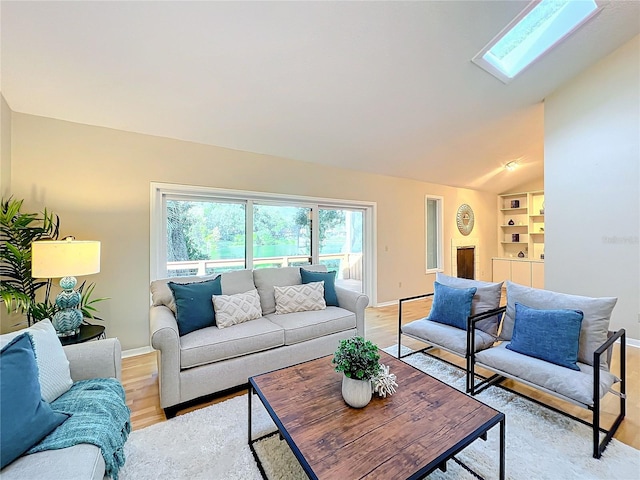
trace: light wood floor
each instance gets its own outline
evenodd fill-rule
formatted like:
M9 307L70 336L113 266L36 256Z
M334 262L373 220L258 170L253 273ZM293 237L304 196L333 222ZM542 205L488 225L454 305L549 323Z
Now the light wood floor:
M164 413L159 404L156 352L123 359L122 382L126 391L127 403L131 409L133 430L138 429L166 420ZM615 437L621 441L640 450L640 349L627 347L627 411L626 416ZM366 310L366 337L382 348L397 344L397 305L388 307L370 308ZM591 412L560 401L553 397L510 381L509 386L587 420L591 420ZM423 317L428 313L430 305L424 299L405 304L403 318L403 323ZM613 395L607 395L603 407L603 425L608 428L610 419L616 415L618 406L618 398ZM246 393L241 391L180 411L180 414L228 399L233 396ZM421 348L425 345L403 336L403 344L413 348ZM461 359L442 351L442 356L461 365ZM613 372L618 373L617 358L617 350L614 354Z

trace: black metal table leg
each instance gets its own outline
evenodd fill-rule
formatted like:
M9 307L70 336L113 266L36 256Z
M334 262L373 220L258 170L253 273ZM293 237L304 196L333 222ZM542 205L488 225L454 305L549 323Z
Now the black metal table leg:
M506 465L505 452L505 417L500 422L500 469L499 476L500 480L505 480L505 469Z
M251 445L252 441L252 403L253 387L250 383L248 390L248 444Z

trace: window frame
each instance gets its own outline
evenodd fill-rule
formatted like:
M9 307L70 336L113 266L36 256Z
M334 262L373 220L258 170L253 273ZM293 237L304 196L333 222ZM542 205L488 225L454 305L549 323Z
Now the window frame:
M444 243L443 216L444 208L444 197L442 196L426 194L425 198L425 270L426 274L431 274L439 272L444 272L444 253L443 255ZM436 243L436 261L437 265L434 267L429 267L428 251L429 247L429 237L430 233L429 228L429 211L428 204L430 200L436 201L436 226L437 232Z
M376 229L377 202L338 199L227 189L211 187L151 182L150 191L150 281L167 277L166 260L166 238L167 234L165 216L167 199L178 200L238 202L245 204L246 212L252 211L255 203L260 204L307 207L311 208L313 225L319 225L319 208L355 209L363 211L363 270L363 291L370 299L372 305L376 304L377 294ZM253 264L253 243L247 240L252 237L253 227L253 215L245 215L245 230L248 237L245 243L245 267ZM312 228L312 249L311 253L312 263L319 263L319 233L317 228Z

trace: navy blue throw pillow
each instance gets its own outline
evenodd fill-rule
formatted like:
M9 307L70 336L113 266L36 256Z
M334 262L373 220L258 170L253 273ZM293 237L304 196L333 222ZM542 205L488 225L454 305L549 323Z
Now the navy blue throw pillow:
M176 306L176 318L180 337L199 329L215 325L215 313L212 298L213 295L221 295L221 275L214 279L206 281L182 284L173 282L167 282L173 294Z
M472 301L477 289L476 287L466 288L456 288L447 286L438 282L434 282L434 294L433 301L430 313L427 319L433 321L445 324L466 330L467 326L467 320L471 313Z
M324 281L324 297L327 306L339 306L335 286L335 281L336 271L322 272L309 271L302 268L300 270L302 280L302 284Z
M41 398L41 392L35 355L31 339L27 333L23 333L10 341L0 352L0 468L3 468L39 442L67 419L68 415L53 410L48 403Z
M519 353L544 360L576 371L580 370L577 364L580 330L583 317L583 312L576 310L540 310L531 308L519 303L515 303L515 317L513 333L511 343L507 344L506 348Z

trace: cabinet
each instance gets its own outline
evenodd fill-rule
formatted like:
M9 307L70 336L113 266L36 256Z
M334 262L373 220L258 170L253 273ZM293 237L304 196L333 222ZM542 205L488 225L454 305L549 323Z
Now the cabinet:
M544 262L531 262L531 286L535 288L542 289L544 288Z
M544 262L539 260L519 259L521 258L512 259L492 258L492 282L502 282L508 280L523 285L541 289L544 289Z
M498 236L499 240L498 257L503 258L526 258L534 260L544 260L544 191L539 191L527 192L498 195L498 217L499 229Z
M492 281L497 283L498 282L502 282L506 280L511 280L511 261L507 259L502 259L494 258L492 261Z

